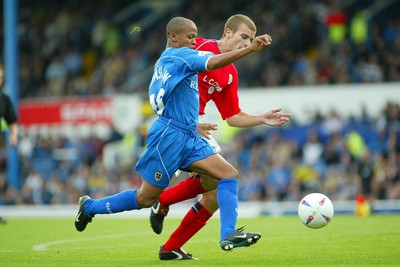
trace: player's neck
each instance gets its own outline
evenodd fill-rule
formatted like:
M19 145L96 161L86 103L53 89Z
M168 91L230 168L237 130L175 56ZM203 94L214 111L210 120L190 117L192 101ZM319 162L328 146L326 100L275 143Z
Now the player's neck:
M227 46L227 43L223 40L225 39L221 39L217 41L217 45L219 50L221 54L224 53L229 52L229 50Z

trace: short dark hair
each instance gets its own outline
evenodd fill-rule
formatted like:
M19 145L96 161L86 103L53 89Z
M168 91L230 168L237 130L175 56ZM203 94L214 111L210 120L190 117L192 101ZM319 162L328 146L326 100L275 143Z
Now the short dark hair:
M257 31L256 25L255 24L248 16L240 14L238 14L231 16L226 22L224 28L224 30L228 28L234 33L238 30L241 24L245 24L247 27L255 32Z

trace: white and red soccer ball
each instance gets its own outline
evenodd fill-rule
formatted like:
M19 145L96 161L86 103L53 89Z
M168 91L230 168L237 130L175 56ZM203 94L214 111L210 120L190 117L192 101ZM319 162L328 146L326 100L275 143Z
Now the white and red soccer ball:
M303 224L308 227L316 229L321 228L327 225L332 219L334 215L334 208L332 203L330 199L326 195L319 193L312 193L305 196L300 202L298 206L298 215Z

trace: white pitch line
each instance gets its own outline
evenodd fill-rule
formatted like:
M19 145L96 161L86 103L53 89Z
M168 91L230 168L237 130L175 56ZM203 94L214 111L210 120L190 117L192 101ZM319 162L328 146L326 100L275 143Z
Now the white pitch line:
M77 242L94 240L98 240L110 238L116 238L123 237L132 236L132 234L122 234L118 235L113 235L101 236L89 238L79 239L59 240L36 245L31 248L35 251L40 251L47 250L50 246L68 243L72 243Z

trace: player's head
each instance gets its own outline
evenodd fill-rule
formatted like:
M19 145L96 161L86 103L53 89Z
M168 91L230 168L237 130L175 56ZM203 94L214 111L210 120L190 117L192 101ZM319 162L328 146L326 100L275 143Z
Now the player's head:
M255 37L257 29L255 24L247 15L237 14L232 16L226 21L222 38L223 39L227 40L228 44L228 49L233 50L243 48L249 46Z
M173 47L177 48L182 47L188 47L193 49L196 42L195 39L197 36L197 27L195 23L191 20L183 17L173 17L169 22L166 27L167 41L167 47Z

